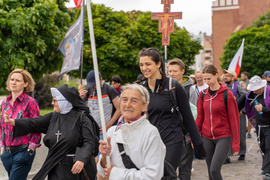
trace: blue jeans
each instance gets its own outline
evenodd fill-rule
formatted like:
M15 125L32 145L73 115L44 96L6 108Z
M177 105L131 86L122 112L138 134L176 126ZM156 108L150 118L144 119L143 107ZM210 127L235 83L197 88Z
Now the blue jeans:
M2 162L8 174L9 178L9 180L26 180L27 177L32 165L35 156L35 152L31 157L29 154L27 150L27 148L11 153L6 152L8 151L4 151L1 157Z

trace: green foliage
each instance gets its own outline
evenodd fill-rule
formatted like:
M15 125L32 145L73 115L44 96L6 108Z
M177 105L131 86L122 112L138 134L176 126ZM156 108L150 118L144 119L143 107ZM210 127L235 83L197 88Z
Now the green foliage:
M29 71L35 79L39 79L45 73L50 73L60 68L63 60L61 53L57 52L57 48L70 24L71 19L74 13L66 8L64 3L69 0L0 0L0 57L1 61L0 66L0 83L2 88L9 73L13 70L17 68L25 69Z
M222 63L221 64L222 68L227 69L232 59L239 48L241 44L243 38L245 38L244 51L242 62L241 71L246 71L250 73L250 77L257 75L261 76L265 70L269 70L270 56L270 30L268 24L263 27L259 28L249 28L242 31L238 31L232 34L232 36L227 40L227 44L224 48L224 52L221 58Z
M157 47L164 55L164 48L161 43L162 34L158 32L158 21L154 20L151 20L151 12L146 12L135 11L127 12L119 11L121 12L114 11L110 8L100 5L92 4L92 12L96 46L99 69L103 78L108 82L113 75L119 75L123 79L123 83L132 82L136 80L137 75L141 73L138 64L138 54L140 50L146 47ZM195 55L199 53L199 51L202 47L199 41L191 39L191 37L185 29L180 29L175 23L175 30L170 36L170 46L168 46L168 59L179 58L183 60L187 68L187 73L191 72L188 68L193 64ZM88 72L93 69L92 51L90 44L88 21L87 17L85 17L84 53L83 58L84 58L83 77L85 78ZM69 73L72 76L80 77L80 71L74 71Z
M38 81L36 83L35 88L35 92L34 97L38 102L40 109L45 108L52 107L51 103L52 99L50 88L53 87L55 87L57 83L57 80L58 74L52 74L50 75L46 75Z
M67 82L64 80L59 81L55 86L56 88L62 85L67 84L69 88L70 87L75 87L77 90L78 88L79 83L78 83L74 80L71 78L72 79Z
M260 18L252 23L254 24L248 28L258 27L256 28L263 27L266 25L270 25L270 11L269 9L268 13L267 13L258 17Z
M5 88L0 88L0 95L3 96L8 96L10 94L8 90Z
M20 68L28 70L36 80L41 78L43 74L47 74L60 69L64 58L60 51L57 51L57 47L63 39L67 30L80 14L80 10L75 10L71 11L66 8L64 3L69 0L0 0L0 83L3 88L4 84L9 73L16 68ZM114 75L120 75L125 83L134 81L140 72L138 64L138 54L141 49L147 47L157 47L164 55L164 48L161 44L161 38L162 34L158 33L158 21L152 21L150 12L131 11L126 13L122 11L118 12L102 5L98 5L92 4L92 9L95 38L99 68L103 78L107 81ZM183 60L188 68L194 61L194 57L202 48L200 44L197 40L193 40L185 29L180 29L175 23L175 29L174 33L170 35L171 39L171 43L168 49L168 59L179 58ZM83 77L85 78L88 72L93 69L92 52L90 43L88 21L87 16L85 16L84 55ZM71 76L80 77L80 71L73 71L69 73ZM189 69L185 70L188 74Z
M43 108L45 109L40 109L40 115L42 116L51 112L53 112L53 108Z

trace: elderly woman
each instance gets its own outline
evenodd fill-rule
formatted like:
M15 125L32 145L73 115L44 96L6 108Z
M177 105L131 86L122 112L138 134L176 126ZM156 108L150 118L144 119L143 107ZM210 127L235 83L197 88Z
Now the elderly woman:
M100 159L97 166L99 174L107 179L114 180L126 180L130 179L143 180L157 180L162 178L163 173L165 154L165 146L162 141L158 131L148 120L146 114L147 108L149 101L149 95L147 91L143 86L136 84L130 84L125 86L120 97L120 107L122 115L119 119L117 125L110 128L107 133L108 137L108 144L102 140L100 142L99 151L101 154ZM118 144L122 144L126 153L137 168L128 169L122 160L122 159ZM106 168L106 155L110 155L111 162L112 166L110 168Z
M47 157L42 167L33 179L34 180L43 180L48 175L48 180L70 179L74 180L85 179L95 179L96 173L94 158L92 154L94 147L94 134L92 122L95 122L89 114L89 109L80 97L78 91L73 87L69 88L67 85L63 85L57 88L51 88L51 92L53 97L52 104L54 107L54 111L43 116L36 117L35 119L10 119L7 112L4 113L5 122L14 125L14 137L26 134L30 132L36 132L47 134L44 138L44 143L49 149ZM88 176L86 178L82 176Z
M15 69L9 74L8 79L6 83L7 88L11 93L7 98L2 101L1 111L0 132L0 141L1 151L0 153L2 162L8 174L10 180L26 180L28 174L31 168L35 155L35 149L40 147L40 142L41 134L35 133L23 134L25 135L13 138L12 135L13 129L12 125L6 124L4 122L4 111L6 111L10 114L10 118L34 118L39 115L39 107L36 101L25 93L33 91L35 83L31 75L28 71L21 69Z

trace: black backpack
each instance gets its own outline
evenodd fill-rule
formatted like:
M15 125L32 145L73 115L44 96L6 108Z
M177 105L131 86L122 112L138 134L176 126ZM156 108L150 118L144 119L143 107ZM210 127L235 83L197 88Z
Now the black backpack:
M99 151L99 147L100 133L99 127L96 121L94 120L92 116L84 111L82 111L80 115L79 124L79 129L80 133L82 132L82 128L83 124L82 125L83 115L84 113L88 116L92 124L93 128L94 137L95 141L94 143L95 145L93 153L94 158L95 157L98 155ZM82 138L82 133L81 136Z

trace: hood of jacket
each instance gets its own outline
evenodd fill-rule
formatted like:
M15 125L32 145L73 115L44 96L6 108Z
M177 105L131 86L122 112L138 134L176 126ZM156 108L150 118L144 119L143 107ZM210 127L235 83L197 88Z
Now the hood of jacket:
M208 98L210 100L211 99L215 99L213 98L217 97L217 95L222 93L229 88L225 85L221 85L223 84L219 83L220 85L220 88L216 91L218 92L216 92L211 96L209 92L210 88L209 86L206 90L206 92L204 91L201 92L208 96L207 100Z
M184 88L187 86L194 84L193 83L193 81L189 76L183 75L182 80L183 80L181 84Z

